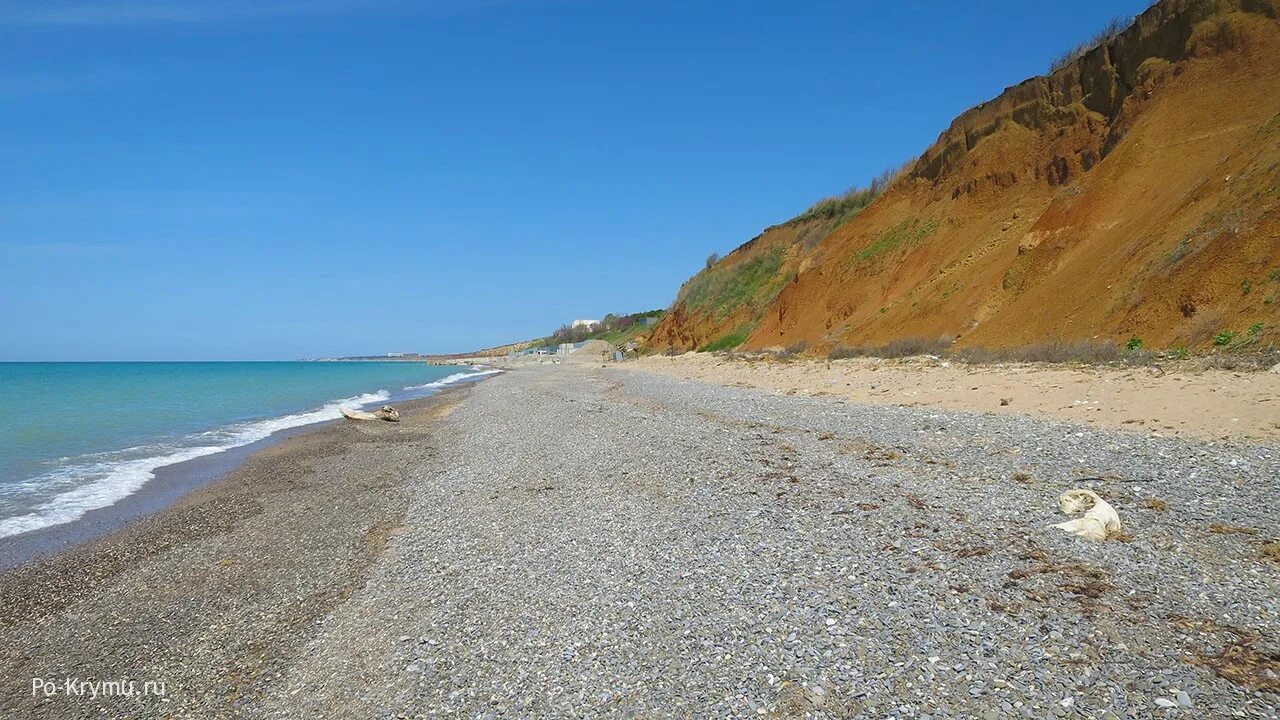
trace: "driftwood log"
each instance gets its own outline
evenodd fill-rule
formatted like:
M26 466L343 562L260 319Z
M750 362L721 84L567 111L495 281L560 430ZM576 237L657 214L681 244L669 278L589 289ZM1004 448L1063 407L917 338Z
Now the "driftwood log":
M390 406L383 406L375 412L369 412L344 408L340 408L341 414L349 420L379 420L391 422L398 422L400 418L398 411L394 408Z
M1113 507L1090 490L1082 489L1074 489L1062 494L1059 499L1059 509L1067 515L1085 514L1081 517L1052 526L1083 538L1096 541L1102 541L1121 532L1122 526L1117 513Z

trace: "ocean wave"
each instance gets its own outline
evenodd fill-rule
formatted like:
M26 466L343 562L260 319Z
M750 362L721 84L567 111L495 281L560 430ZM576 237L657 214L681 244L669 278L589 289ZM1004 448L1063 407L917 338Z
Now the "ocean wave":
M116 451L83 456L78 462L4 489L4 495L11 497L38 493L45 494L52 488L57 493L37 503L25 513L0 519L0 538L76 520L91 510L109 506L130 495L154 478L156 469L261 441L278 431L341 418L340 407L361 407L386 401L391 397L387 390L380 391L333 401L313 410L261 420L238 423L188 436L174 443L134 447Z
M437 389L471 379L496 374L503 372L502 370L473 366L470 372L455 373L438 380L425 384L405 387L406 390L414 390Z

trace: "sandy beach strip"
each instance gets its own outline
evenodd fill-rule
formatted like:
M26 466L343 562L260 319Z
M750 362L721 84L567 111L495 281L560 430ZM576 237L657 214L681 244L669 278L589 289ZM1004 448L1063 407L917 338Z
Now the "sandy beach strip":
M631 366L680 378L763 389L790 395L832 396L864 403L928 407L999 414L1017 414L1152 434L1212 439L1280 440L1280 372L1191 371L1153 366L1122 368L1036 364L976 365L927 358L822 360L809 358L778 360L733 358L713 353L689 353L678 356L648 356Z

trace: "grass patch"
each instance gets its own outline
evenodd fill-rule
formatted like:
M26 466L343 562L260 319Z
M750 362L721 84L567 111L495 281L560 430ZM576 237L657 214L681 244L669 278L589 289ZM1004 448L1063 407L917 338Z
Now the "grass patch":
M725 335L699 348L697 352L712 352L732 349L744 343L749 335L749 331L743 327L733 332Z
M781 245L760 251L751 257L740 262L728 264L721 262L697 275L690 281L682 293L682 299L690 310L708 312L720 317L725 317L742 307L764 308L781 290L788 279L781 273L784 249Z
M894 181L909 169L916 162L912 160L898 167L886 170L872 179L867 187L854 186L842 194L822 199L811 206L804 212L788 221L786 225L818 221L831 228L850 219L872 203L875 199L892 185Z
M938 229L938 223L937 219L929 219L920 224L917 220L907 220L880 234L875 241L852 256L851 263L860 264L871 261L897 249L915 244L925 239Z
M873 181L872 185L866 188L854 187L842 194L820 200L798 216L791 220L786 224L796 224L815 221L819 221L828 227L840 224L855 216L863 209L868 206L882 193L883 186L877 186L877 181Z

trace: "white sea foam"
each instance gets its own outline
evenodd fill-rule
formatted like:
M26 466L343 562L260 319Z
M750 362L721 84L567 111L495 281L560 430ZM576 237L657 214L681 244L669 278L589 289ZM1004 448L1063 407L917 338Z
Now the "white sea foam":
M171 444L140 446L117 451L82 456L79 461L27 481L3 488L4 496L43 496L26 513L0 519L0 538L75 520L91 510L109 506L135 492L152 479L157 469L260 441L281 430L338 419L342 407L362 407L387 401L392 396L385 389L331 402L309 411L261 420L235 424L189 436ZM427 384L405 387L406 391L434 391L450 385L503 371L474 365L469 372L459 372Z
M192 435L172 444L144 446L86 456L80 462L6 488L5 495L48 494L50 489L66 488L39 502L27 513L0 519L0 538L75 520L91 510L111 505L135 492L153 478L158 468L221 452L262 440L281 430L332 420L341 417L339 407L364 406L389 400L391 393L381 390L328 403L314 410L267 419L236 424Z
M421 385L410 386L405 389L409 390L436 389L474 378L501 373L502 370L472 366L472 372L455 373L439 380Z

